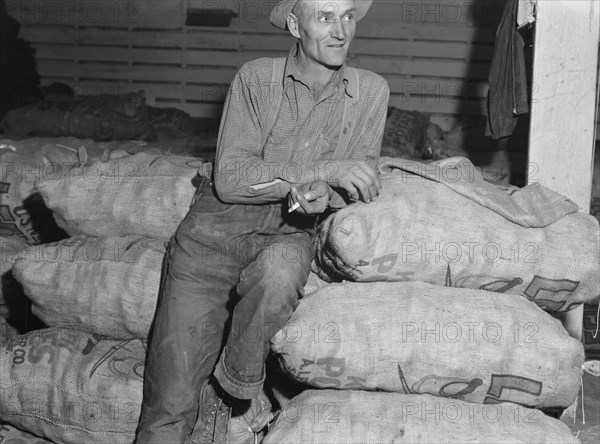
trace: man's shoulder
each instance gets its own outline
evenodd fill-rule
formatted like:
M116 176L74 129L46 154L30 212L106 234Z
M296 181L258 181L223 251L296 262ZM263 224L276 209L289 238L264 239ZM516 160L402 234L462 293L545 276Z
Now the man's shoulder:
M260 80L266 78L270 80L273 69L273 64L275 59L270 57L264 57L252 60L251 60L243 64L239 70L239 73L248 79L255 80Z
M373 94L377 93L383 89L386 90L390 90L387 81L380 75L372 71L367 70L359 68L353 68L358 72L359 82L359 86L361 93L369 94Z

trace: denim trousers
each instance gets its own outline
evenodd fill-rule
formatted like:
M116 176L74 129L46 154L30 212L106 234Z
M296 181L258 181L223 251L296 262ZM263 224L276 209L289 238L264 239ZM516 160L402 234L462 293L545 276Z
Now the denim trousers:
M163 265L158 303L150 338L144 380L142 410L136 438L136 443L182 443L189 439L197 419L201 387L213 374L223 389L236 398L252 399L261 391L265 376L265 361L269 352L271 338L288 321L300 298L309 273L313 252L314 218L293 214L289 219L282 204L254 205L225 204L217 198L212 183L207 179L202 179L189 211L170 241Z

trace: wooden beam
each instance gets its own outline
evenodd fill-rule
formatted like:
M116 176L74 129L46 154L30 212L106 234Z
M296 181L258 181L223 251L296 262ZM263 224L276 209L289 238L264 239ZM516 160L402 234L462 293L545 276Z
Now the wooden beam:
M580 211L589 213L590 207L594 145L595 117L597 90L597 79L598 47L600 27L600 0L538 0L534 52L533 89L529 149L529 164L536 173L529 181L536 181L568 197L580 206ZM572 336L581 339L582 335L583 310L583 306L567 313L562 323Z

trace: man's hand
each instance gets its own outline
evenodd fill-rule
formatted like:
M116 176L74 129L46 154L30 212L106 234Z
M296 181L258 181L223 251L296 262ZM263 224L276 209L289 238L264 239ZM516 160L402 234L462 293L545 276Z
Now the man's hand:
M313 215L323 213L327 208L328 203L333 191L324 181L316 181L314 182L306 183L296 187L292 187L290 192L288 194L288 208L291 209L297 202L299 205L295 211L302 214Z
M378 196L381 191L381 182L378 173L364 161L354 160L338 160L331 161L331 165L326 168L326 182L332 187L344 189L349 194L350 198L356 201L371 202Z

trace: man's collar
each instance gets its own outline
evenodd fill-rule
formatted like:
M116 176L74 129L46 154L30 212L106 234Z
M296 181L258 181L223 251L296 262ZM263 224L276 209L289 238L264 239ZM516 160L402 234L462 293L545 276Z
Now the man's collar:
M306 85L303 74L300 71L297 62L297 57L299 42L290 49L288 55L284 74L284 78L292 77L296 80L300 81ZM337 82L343 81L345 85L345 91L350 97L354 97L357 92L356 90L357 86L351 80L347 72L347 67L345 63L333 75L332 81Z

